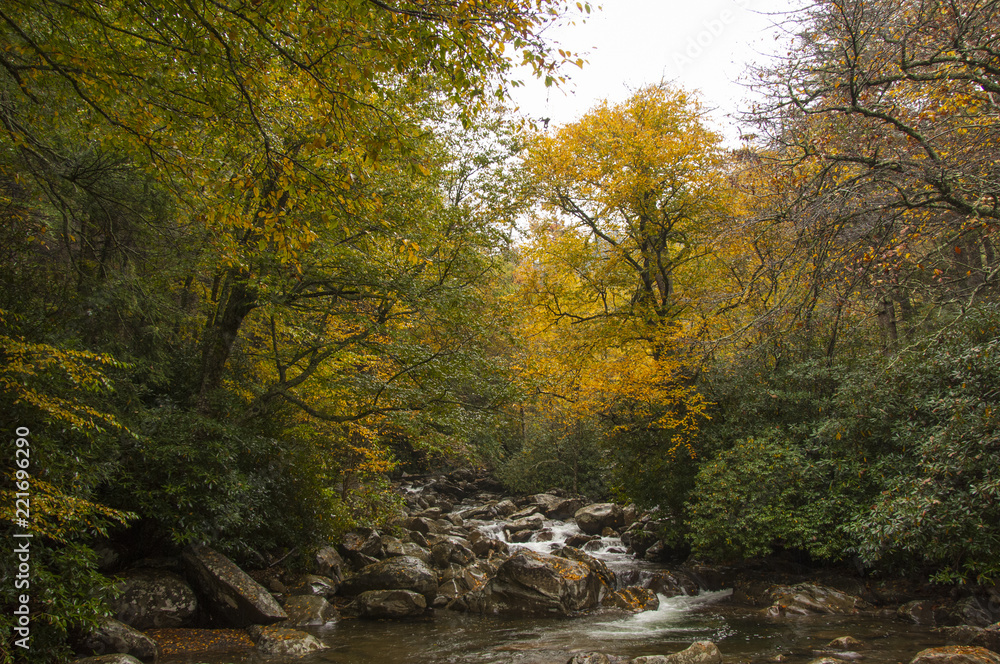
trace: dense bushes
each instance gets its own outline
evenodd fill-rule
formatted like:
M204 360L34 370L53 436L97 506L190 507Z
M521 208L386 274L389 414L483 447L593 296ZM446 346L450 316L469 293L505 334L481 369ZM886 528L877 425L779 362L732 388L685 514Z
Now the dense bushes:
M996 411L1000 394L1000 341L996 337L1000 314L993 305L983 305L954 324L893 355L874 353L825 364L802 360L776 373L745 367L742 374L706 386L715 390L715 417L702 431L706 446L716 451L700 462L695 486L689 496L689 537L697 554L722 558L766 555L779 549L794 549L822 561L836 561L854 556L870 568L888 571L929 571L942 580L988 580L998 578L996 546L1000 538L1000 454Z

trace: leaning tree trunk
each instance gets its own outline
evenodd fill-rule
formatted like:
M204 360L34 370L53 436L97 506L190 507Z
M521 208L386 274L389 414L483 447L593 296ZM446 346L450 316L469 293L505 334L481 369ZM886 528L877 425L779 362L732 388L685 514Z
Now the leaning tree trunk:
M244 275L230 273L223 294L206 326L202 342L202 356L197 406L199 411L206 414L211 411L210 395L221 386L225 368L245 318L257 305L256 293L248 284Z

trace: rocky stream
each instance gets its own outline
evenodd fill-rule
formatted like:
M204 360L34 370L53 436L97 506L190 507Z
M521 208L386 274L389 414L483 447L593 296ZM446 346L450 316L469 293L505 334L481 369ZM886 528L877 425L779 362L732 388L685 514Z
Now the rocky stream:
M310 574L283 572L279 565L247 573L207 546L191 546L178 558L147 559L114 572L122 595L114 603L115 616L79 643L87 664L183 663L416 664L705 664L736 663L842 664L849 662L936 664L1000 664L1000 587L951 588L806 569L791 562L767 561L735 567L665 563L669 551L657 539L656 515L556 492L508 498L494 481L461 471L445 476L409 478L400 487L408 506L390 534L367 530L348 533L339 544L317 551Z

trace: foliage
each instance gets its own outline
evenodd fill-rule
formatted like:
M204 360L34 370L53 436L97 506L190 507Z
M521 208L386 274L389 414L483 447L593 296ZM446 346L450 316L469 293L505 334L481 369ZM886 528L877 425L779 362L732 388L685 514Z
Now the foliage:
M28 591L15 589L13 583L5 584L0 596L4 612L0 619L0 636L4 637L5 650L0 652L0 662L24 661L13 657L27 653L29 660L47 664L67 661L74 654L66 644L69 637L96 626L98 618L107 614L104 600L113 590L112 583L96 571L96 554L84 544L78 543L62 545L35 539L31 549L31 585ZM12 631L16 618L12 612L19 605L18 596L25 593L30 595L30 649L22 652L13 645L15 638ZM15 571L14 556L6 556L2 566L5 578L13 579Z
M503 452L491 459L495 474L511 491L524 494L537 493L559 488L597 500L606 496L608 492L605 462L601 441L604 431L595 419L574 419L565 424L566 420L558 417L556 404L551 404L552 409L543 408L538 411L524 410L514 416L501 433Z
M706 405L693 382L695 359L692 351L701 333L697 321L713 259L708 241L728 206L717 137L700 123L698 102L684 92L649 86L619 105L601 104L574 123L532 138L527 165L536 183L541 209L520 252L515 280L525 309L519 333L524 342L523 379L538 395L536 408L552 414L547 419L565 432L597 415L611 463L609 481L629 498L649 504L662 495L648 478L670 475L696 454L693 442Z
M866 446L879 472L879 494L873 498L870 509L858 514L850 527L860 543L859 554L869 564L897 564L910 559L935 570L938 580L993 582L1000 572L995 552L1000 533L1000 481L996 461L999 451L996 413L1000 373L997 312L994 306L975 310L953 328L945 330L899 358L883 375L885 397L858 405L857 421L887 423L869 434L875 439Z

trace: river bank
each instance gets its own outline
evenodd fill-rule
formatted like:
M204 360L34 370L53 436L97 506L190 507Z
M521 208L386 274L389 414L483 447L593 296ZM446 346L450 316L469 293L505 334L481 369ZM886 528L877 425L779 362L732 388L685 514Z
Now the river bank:
M212 593L196 559L215 555L194 547L179 558L159 560L159 568L131 566L116 572L124 590L115 612L151 643L138 655L167 664L300 661L365 664L369 662L562 664L589 651L627 658L675 653L698 641L715 642L728 662L804 662L825 658L882 662L910 661L921 650L950 645L1000 646L1000 601L994 588L945 588L912 581L864 578L841 570L811 570L788 560L759 561L732 566L664 562L664 547L647 535L655 531L655 516L559 493L506 497L488 479L461 475L409 478L400 487L408 504L391 534L366 529L347 534L339 544L317 550L311 575L274 566L233 583L262 603L274 602L267 617L241 609L227 616L223 608L234 590ZM831 647L831 641L848 635L861 644L848 649Z

